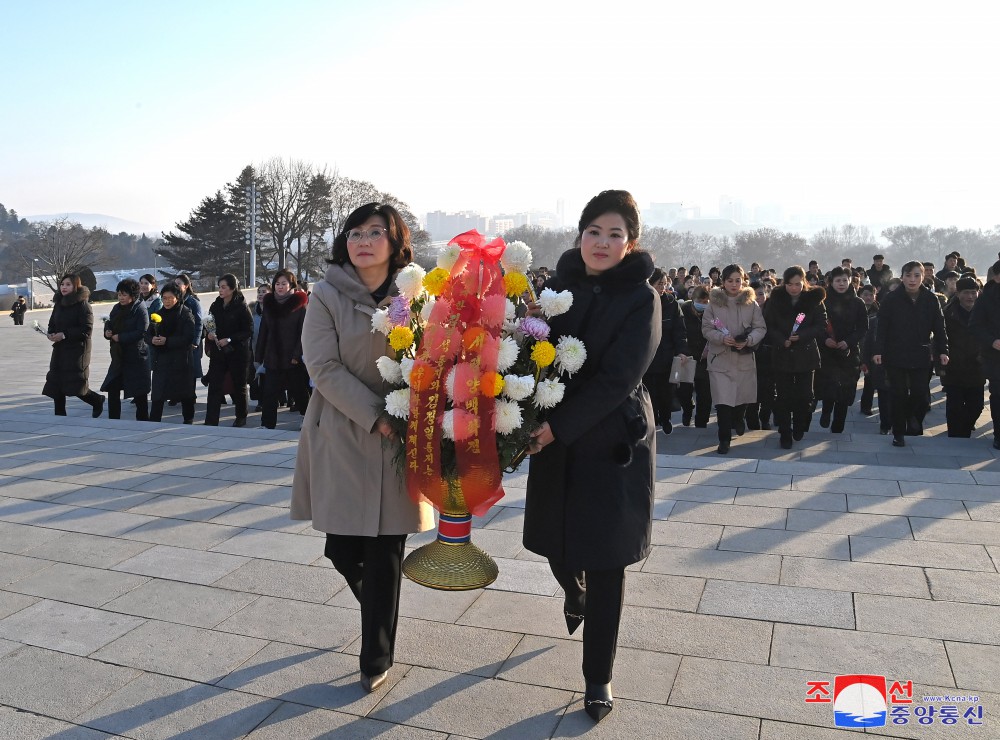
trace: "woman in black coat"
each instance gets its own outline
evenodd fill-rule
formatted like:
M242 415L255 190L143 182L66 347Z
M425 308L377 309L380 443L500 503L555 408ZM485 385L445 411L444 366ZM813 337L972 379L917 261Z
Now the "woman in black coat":
M710 380L707 368L707 341L701 331L703 313L708 306L709 294L708 288L703 285L696 285L690 292L691 299L682 304L681 309L691 358L697 362L694 383L684 383L679 386L677 393L682 409L682 424L688 427L694 417L695 428L707 428L712 408L712 398Z
M140 296L140 284L133 279L124 279L117 285L118 304L111 309L110 316L104 326L104 336L110 343L111 364L101 389L108 393L108 413L110 419L121 419L121 397L134 399L137 422L148 420L148 395L150 391L150 371L145 336L149 321L147 312Z
M195 339L195 322L192 312L180 302L182 291L171 283L166 283L161 290L162 309L152 314L146 337L149 344L152 370L151 395L152 405L148 420L157 422L161 420L165 402L172 399L181 402L184 424L193 424L195 398L191 367L192 359L191 347Z
M783 275L783 284L772 290L763 311L768 330L768 340L772 346L772 364L775 386L774 418L780 434L780 444L783 449L791 449L793 440L800 440L809 427L812 412L814 373L821 363L817 340L826 333L827 314L824 305L825 291L821 288L808 288L803 267L795 265L786 269ZM796 321L799 314L804 314L802 323Z
M253 329L252 317L242 294L239 290L237 278L231 274L224 274L218 281L219 296L208 310L214 321L214 328L208 333L206 346L210 355L210 362L207 376L208 394L205 424L217 426L224 394L232 394L236 416L233 427L245 427L248 408L248 374L252 361L250 346Z
M54 399L55 415L66 416L66 397L72 395L91 405L93 418L100 417L103 411L105 397L89 389L89 370L92 343L93 315L89 302L90 290L83 286L78 275L70 273L60 278L60 288L53 298L54 307L48 324L47 337L53 344L50 366L42 393Z
M24 325L24 317L27 310L27 305L23 296L19 296L13 305L11 311L11 315L13 319L14 325Z
M296 276L288 270L281 270L272 279L272 291L265 294L260 301L262 311L258 338L254 354L256 361L262 365L262 408L261 427L275 429L280 395L286 390L301 415L305 415L309 399L308 384L309 379L302 360L302 332L308 298L304 292L298 292Z
M956 291L943 311L949 344L949 364L941 370L943 386L946 394L946 414L948 437L970 438L985 405L984 387L986 382L982 361L979 341L969 328L971 313L979 295L979 286L974 278L964 277L957 280Z
M850 273L844 267L834 267L827 276L828 288L825 301L828 319L827 335L820 343L821 367L817 375L817 386L823 403L820 424L823 428L829 427L834 434L843 432L849 407L854 403L860 372L860 355L861 345L868 328L868 319L866 305L856 294L852 286Z
M915 260L904 264L902 271L902 287L891 292L880 303L879 318L872 361L885 366L888 384L892 391L892 446L905 447L905 434L922 435L923 421L928 409L929 372L935 360L945 367L948 362L948 341L941 306L935 294L922 285L923 265Z
M572 309L551 320L552 336L571 335L585 342L588 357L580 372L567 381L564 399L532 435L523 536L525 548L547 558L552 571L565 593L564 614L570 635L584 622L583 672L586 683L585 709L596 722L612 710L611 679L624 591L625 567L646 557L650 551L655 457L655 427L650 399L641 381L660 343L660 302L647 280L654 267L648 254L637 250L640 231L639 212L631 195L624 191L604 191L589 202L580 217L577 247L561 255L553 286L573 293Z
M643 379L652 401L656 423L661 426L665 434L670 434L672 430L671 415L673 410L674 394L674 386L670 378L670 372L674 357L681 357L683 362L688 361L687 351L687 332L678 301L667 289L668 279L661 269L655 268L648 281L659 294L661 306L661 339L652 362Z

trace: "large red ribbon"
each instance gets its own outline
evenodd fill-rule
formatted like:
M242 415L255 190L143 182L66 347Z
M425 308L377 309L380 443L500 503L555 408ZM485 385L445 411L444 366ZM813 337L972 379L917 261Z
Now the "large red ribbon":
M504 495L493 423L495 400L491 394L483 392L483 378L491 379L496 373L502 316L498 322L496 314L504 304L505 289L499 260L506 246L499 237L488 244L482 235L473 230L455 237L450 243L461 247L460 255L451 270L449 282L433 308L419 348L411 377L411 403L406 445L408 491L417 500L425 499L440 510L448 489L441 470L441 419L445 410L445 379L456 363L461 363L455 382L463 384L455 394L456 418L456 466L464 499L471 514L482 515Z

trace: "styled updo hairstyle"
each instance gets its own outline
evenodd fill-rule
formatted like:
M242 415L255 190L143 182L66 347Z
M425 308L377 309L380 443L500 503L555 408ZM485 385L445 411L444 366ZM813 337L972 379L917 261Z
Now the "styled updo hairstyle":
M621 216L625 222L630 250L637 248L639 239L641 235L641 223L639 209L633 197L629 192L622 190L606 190L591 199L582 211L578 226L578 235L575 241L575 246L579 249L583 232L592 223L601 216L608 213L613 213Z

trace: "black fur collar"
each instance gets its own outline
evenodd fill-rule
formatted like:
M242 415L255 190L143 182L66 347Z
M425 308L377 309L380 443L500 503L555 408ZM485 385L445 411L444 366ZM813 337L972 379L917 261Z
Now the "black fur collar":
M654 268L653 260L648 253L638 250L626 254L619 264L598 275L587 275L580 248L572 248L561 255L557 264L557 277L560 283L564 284L590 281L610 290L629 288L648 280Z

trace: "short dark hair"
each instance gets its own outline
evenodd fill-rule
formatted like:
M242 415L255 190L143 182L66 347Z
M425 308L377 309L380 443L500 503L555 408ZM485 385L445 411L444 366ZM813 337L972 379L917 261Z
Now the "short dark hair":
M138 300L141 292L139 282L132 278L127 278L122 280L117 284L116 291L118 293L123 293L129 295L132 299L134 301Z
M785 269L782 276L782 282L786 283L794 277L798 276L805 283L805 271L801 265L794 265Z
M661 268L654 268L653 272L648 279L649 284L655 286L655 284L665 277L665 274Z
M167 281L160 291L161 297L165 294L169 293L172 294L180 300L181 296L181 291L173 282Z
M578 225L578 235L575 241L575 246L579 248L583 231L595 220L606 213L614 213L621 216L625 222L628 240L633 246L637 246L641 235L641 223L639 209L633 197L629 192L622 190L606 190L591 199L582 211Z
M826 278L832 283L833 278L844 276L851 278L853 275L851 271L841 266L836 266L827 273Z
M217 281L217 284L225 283L234 292L239 290L239 282L236 276L231 273L226 273L219 277Z
M286 269L277 271L271 281L271 289L273 290L277 280L280 278L285 278L288 282L291 289L294 290L298 287L297 283L297 279L294 273Z
M909 261L902 266L901 271L901 276L906 274L919 267L922 273L923 272L924 264L918 261Z
M66 280L70 280L75 290L79 290L82 286L82 282L80 276L75 273L64 273L59 279L59 286Z
M873 260L877 261L878 260L883 260L884 262L884 255L878 254L877 254L873 256Z
M348 216L334 241L331 258L327 261L331 264L343 265L351 262L347 244L347 236L352 229L363 224L375 215L385 220L391 249L389 271L392 273L411 263L413 259L410 230L397 210L390 205L373 202L358 207Z

